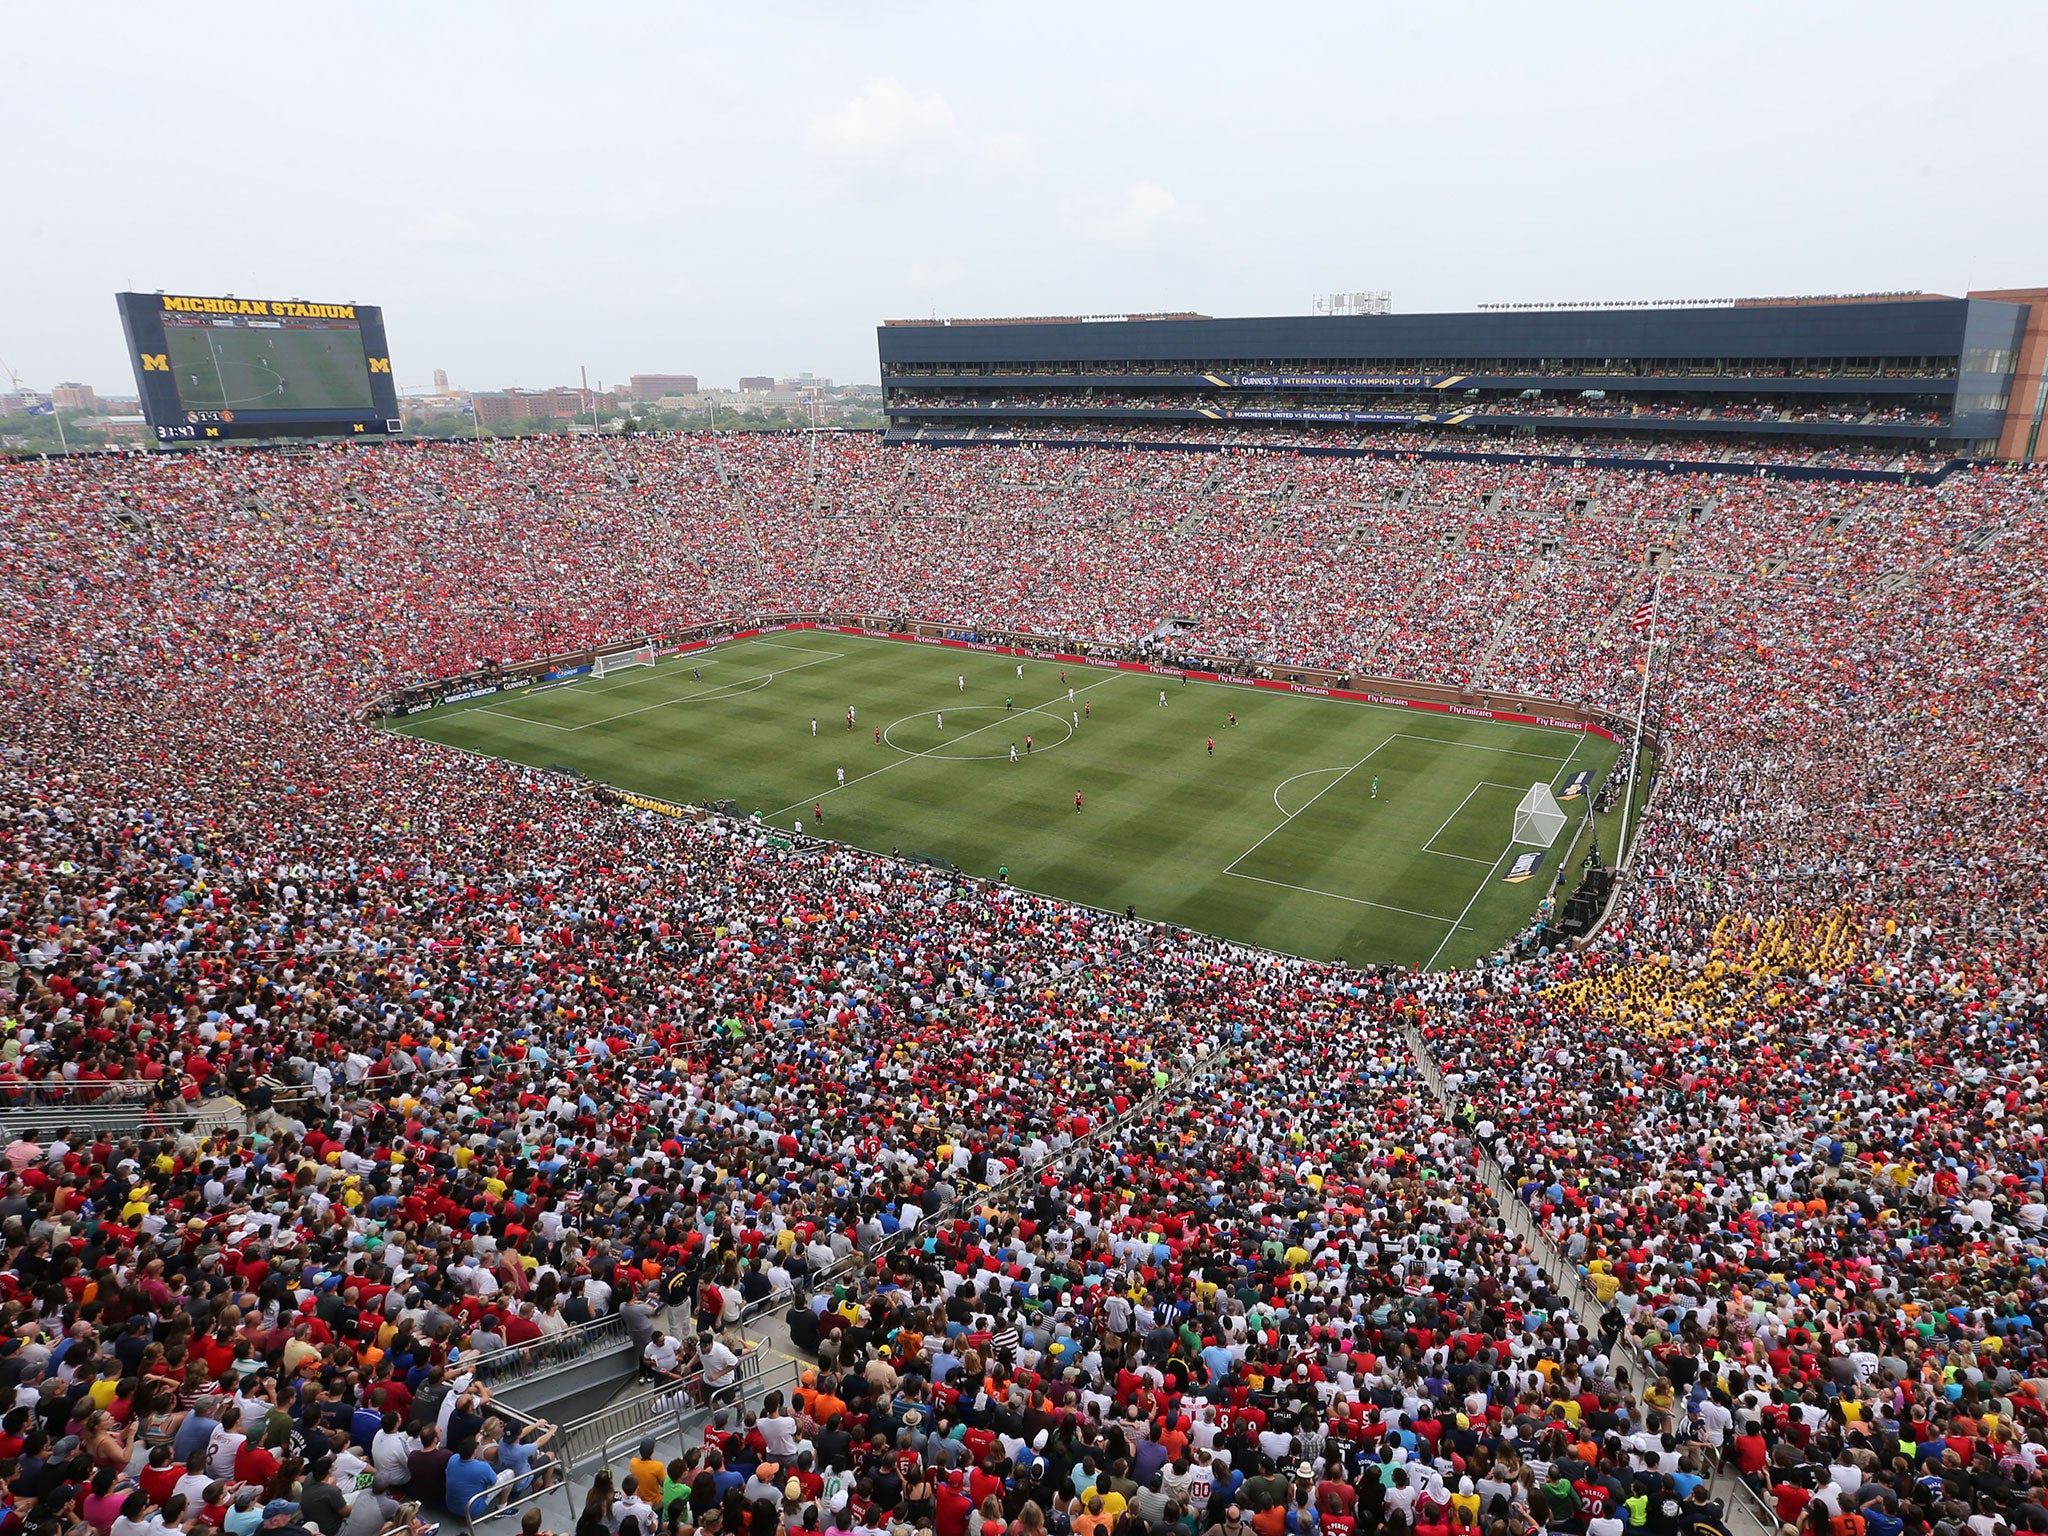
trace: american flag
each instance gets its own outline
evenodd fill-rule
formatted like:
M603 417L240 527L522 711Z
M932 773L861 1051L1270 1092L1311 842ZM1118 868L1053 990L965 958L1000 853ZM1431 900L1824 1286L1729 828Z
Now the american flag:
M1655 593L1654 587L1651 595L1643 599L1629 617L1628 625L1632 632L1639 635L1645 634L1650 630L1653 620Z

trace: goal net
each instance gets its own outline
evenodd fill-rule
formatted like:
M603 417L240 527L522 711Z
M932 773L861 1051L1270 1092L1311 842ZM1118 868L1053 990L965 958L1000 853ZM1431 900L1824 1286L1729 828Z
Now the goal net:
M623 651L597 656L592 669L592 678L601 678L625 669L638 666L653 666L655 659L654 647L650 644Z
M1549 848L1566 825L1567 815L1560 807L1548 783L1539 782L1532 784L1516 808L1513 825L1513 841Z

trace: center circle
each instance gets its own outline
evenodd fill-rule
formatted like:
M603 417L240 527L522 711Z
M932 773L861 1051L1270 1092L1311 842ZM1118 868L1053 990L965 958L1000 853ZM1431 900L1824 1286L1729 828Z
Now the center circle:
M899 718L882 729L883 742L906 755L960 761L1008 761L1010 743L1005 739L1000 750L988 752L950 750L955 736L950 727L942 737L934 728L926 728L936 739L936 746L925 750L896 740L894 733L916 721L935 720L940 714L961 717L991 715L1011 719L1035 714L1050 720L1064 732L1058 739L1035 741L1033 753L1058 748L1072 738L1074 728L1069 718L1040 707L1004 709L993 706L962 706L953 710L932 710ZM963 748L971 748L993 742L995 721L969 725L957 734ZM1022 746L1023 728L1016 730L1020 759L1026 755Z
M258 405L267 400L275 402L284 377L268 364L256 359L217 359L213 363L223 395L223 405L231 409ZM236 388L253 389L258 392L235 398L226 398L226 375L231 372L237 375Z

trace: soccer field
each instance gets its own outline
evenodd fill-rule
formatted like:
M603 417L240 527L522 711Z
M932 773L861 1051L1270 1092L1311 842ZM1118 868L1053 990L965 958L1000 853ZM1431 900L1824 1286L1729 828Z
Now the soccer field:
M1471 963L1520 929L1571 855L1587 801L1564 800L1571 821L1532 879L1510 883L1512 810L1533 781L1561 788L1581 769L1601 783L1619 749L1601 736L1082 666L1013 658L807 630L735 641L600 680L489 696L407 718L395 730L535 766L569 767L620 789L681 802L733 798L740 812L872 850L934 856L1026 888L1301 955L1440 966ZM1601 847L1615 850L1614 816L1601 817Z
M368 410L374 404L360 333L352 328L295 329L248 326L166 325L167 350L182 407L189 410L312 409Z

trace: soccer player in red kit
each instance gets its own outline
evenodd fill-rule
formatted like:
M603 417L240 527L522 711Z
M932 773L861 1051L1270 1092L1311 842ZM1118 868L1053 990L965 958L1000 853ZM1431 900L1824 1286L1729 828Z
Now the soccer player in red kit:
M1081 792L1076 792L1074 799L1077 813L1081 813L1083 804L1083 796Z
M1213 736L1206 738L1207 751L1209 755L1213 756L1215 745Z

